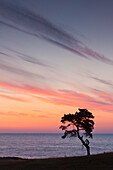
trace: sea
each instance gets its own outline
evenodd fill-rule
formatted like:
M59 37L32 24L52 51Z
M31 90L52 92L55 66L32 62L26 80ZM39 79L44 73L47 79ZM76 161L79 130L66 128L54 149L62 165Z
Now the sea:
M51 133L47 133L27 134L29 133L23 134L9 134L3 133L5 134L0 134L0 157L17 157L34 159L35 158L50 158L63 157L82 156L87 154L85 149L77 137L66 138L64 139L61 138L62 134ZM113 152L113 134L94 134L93 137L93 139L90 139L91 154L96 154L108 152Z

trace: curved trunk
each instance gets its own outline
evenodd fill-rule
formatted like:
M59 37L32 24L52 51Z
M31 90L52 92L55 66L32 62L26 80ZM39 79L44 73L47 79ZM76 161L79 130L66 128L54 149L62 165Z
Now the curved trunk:
M87 146L86 147L87 151L87 155L90 155L90 149L89 145Z
M82 138L79 133L79 128L77 128L77 133L78 137L81 141L84 146L85 146L87 150L87 154L89 157L90 153L89 140L87 144L83 139L83 135Z

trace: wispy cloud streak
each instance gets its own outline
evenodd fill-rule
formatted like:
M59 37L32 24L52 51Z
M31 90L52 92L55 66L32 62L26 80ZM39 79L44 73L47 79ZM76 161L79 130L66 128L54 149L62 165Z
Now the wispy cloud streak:
M113 104L113 94L107 93L101 90L93 89L92 88L92 93L97 96L101 99L107 102L111 103L112 106Z
M52 67L48 65L38 59L27 55L21 52L19 52L15 50L11 49L7 47L2 47L5 49L9 51L14 53L15 54L17 55L13 58L15 58L16 57L22 59L24 61L34 64L45 67ZM14 57L10 55L3 52L0 52L1 55L4 55L11 58Z
M22 102L26 102L26 100L16 97L14 97L6 95L0 94L0 97L5 98L11 100L19 101Z
M29 114L27 113L22 113L11 111L7 112L0 112L0 115L7 116L29 116ZM32 116L31 114L30 116Z
M9 55L3 52L0 52L0 56L1 55L9 57Z
M27 71L22 69L11 66L4 64L0 63L0 69L5 71L10 72L14 74L16 74L29 77L33 77L37 78L35 77L43 79L45 78L41 75L38 75L38 74Z
M108 64L113 65L113 60L110 59L90 49L82 42L68 33L64 30L59 28L50 22L46 19L32 11L31 11L26 8L25 7L8 3L8 0L6 4L3 0L1 1L0 2L0 15L5 19L2 19L0 20L0 24L4 25L22 32L45 40L55 45L65 49L74 53L81 57L88 59L95 59Z
M5 116L20 116L18 117L22 116L23 118L23 116L27 117L25 116L29 117L27 116L33 117L45 119L43 118L49 118L49 116L47 116L44 114L41 115L40 113L40 115L36 114L30 114L22 112L18 112L10 111L8 112L0 112L0 115Z
M106 80L98 78L99 77L90 76L91 78L105 85L108 85L112 87L113 89L113 82L111 81Z
M21 85L21 86L8 83L4 82L0 82L0 87L10 90L12 90L20 92L20 93L29 95L33 97L37 100L39 100L48 103L59 105L71 106L76 107L86 107L90 109L96 110L113 111L113 106L112 99L109 98L109 94L103 95L102 97L102 93L98 92L96 93L96 97L93 97L88 94L78 92L74 91L64 90L57 90L57 91L50 89L43 89L38 87L26 85L25 84ZM94 96L94 91L93 94L92 92L93 96Z

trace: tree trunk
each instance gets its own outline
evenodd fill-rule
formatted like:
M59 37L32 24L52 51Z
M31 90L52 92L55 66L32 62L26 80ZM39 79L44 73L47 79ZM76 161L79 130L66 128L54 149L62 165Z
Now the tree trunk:
M79 128L77 128L77 133L78 137L81 141L84 146L85 146L87 150L87 154L89 157L90 153L89 141L87 139L87 143L83 140L83 136L81 137L79 133Z
M85 146L87 150L87 154L89 157L90 153L90 148L88 144L87 146Z

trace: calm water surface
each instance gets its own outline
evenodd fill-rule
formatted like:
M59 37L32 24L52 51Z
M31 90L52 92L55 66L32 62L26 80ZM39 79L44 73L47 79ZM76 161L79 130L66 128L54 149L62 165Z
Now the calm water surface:
M77 156L86 155L86 151L84 147L82 145L80 141L76 138L69 138L63 139L61 138L62 134L0 134L0 157L5 157L9 156L11 157L16 156L26 158L41 158L58 157L73 156ZM91 152L91 154L94 154L106 152L112 152L113 150L113 134L94 134L93 139L90 140Z

